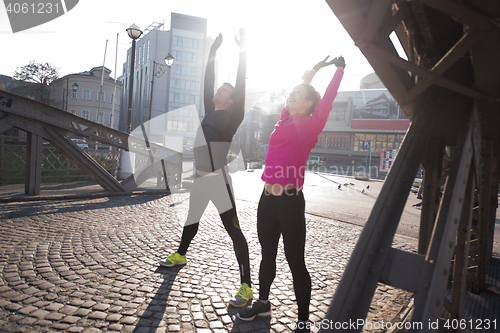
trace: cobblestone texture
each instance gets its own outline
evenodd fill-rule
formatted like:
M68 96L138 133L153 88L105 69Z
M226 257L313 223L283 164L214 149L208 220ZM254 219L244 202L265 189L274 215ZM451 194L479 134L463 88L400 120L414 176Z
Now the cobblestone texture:
M258 318L252 322L241 322L234 316L238 310L228 306L228 302L239 287L239 273L230 239L225 231L214 207L210 205L201 222L199 231L188 252L188 264L182 267L168 268L159 267L158 262L177 248L188 207L188 194L179 193L169 196L154 196L116 197L75 200L5 203L0 207L0 332L50 332L55 331L78 332L286 332L291 330L297 314L291 274L281 246L277 258L277 274L270 296L273 308L273 316L267 319ZM311 321L320 321L325 314L360 232L359 228L324 218L307 215L308 233L306 248L306 260L312 280ZM260 248L256 232L256 204L238 200L237 205L241 226L249 244L254 294L258 296L258 268L260 261ZM385 286L380 286L375 294L369 316L378 320L393 315L399 311L391 301L404 298L404 292ZM408 249L409 245L395 243L395 247ZM389 307L391 312L383 313Z

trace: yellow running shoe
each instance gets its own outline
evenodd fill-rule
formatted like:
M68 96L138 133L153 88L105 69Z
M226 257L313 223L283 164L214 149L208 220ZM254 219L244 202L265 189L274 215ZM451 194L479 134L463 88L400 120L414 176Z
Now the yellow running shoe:
M165 260L164 261L160 261L160 265L163 266L167 267L171 267L179 265L183 265L187 263L186 256L187 255L181 255L177 253L177 251L173 253Z
M229 301L230 305L234 306L235 307L242 307L246 305L252 298L253 296L253 292L250 286L246 283L242 283L235 297Z

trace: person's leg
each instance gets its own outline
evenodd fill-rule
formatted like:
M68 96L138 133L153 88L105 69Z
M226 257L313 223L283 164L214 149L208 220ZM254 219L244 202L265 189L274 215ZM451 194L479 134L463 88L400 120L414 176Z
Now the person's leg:
M208 196L210 185L210 179L203 177L199 177L194 180L189 200L189 209L188 214L183 231L180 244L177 252L182 255L185 255L192 240L195 236L198 230L200 220L209 202L209 196Z
M238 262L240 273L241 283L247 283L250 288L251 286L250 268L249 259L249 254L248 245L246 240L240 228L238 219L236 209L233 208L221 214L220 214L223 224L225 228L232 240L235 253Z
M271 305L268 299L271 286L276 274L276 258L280 233L279 222L274 218L273 209L273 203L275 198L264 190L259 202L257 216L257 226L258 236L262 249L262 259L259 272L259 299L253 303L252 307L244 310L238 313L237 317L244 321L248 321L252 320L258 316L267 316L271 315Z
M232 240L235 253L239 266L241 283L247 283L248 286L251 287L249 256L248 244L242 232L239 224L230 176L225 169L220 169L218 175L213 177L212 189L212 200L219 212L219 214L225 228Z
M186 256L187 250L192 240L198 231L199 221L208 203L208 199L204 190L205 186L205 180L201 177L199 178L195 178L189 200L189 208L188 217L184 227L179 247L177 251L171 254L164 260L160 261L160 266L171 267L178 265L182 265L187 263Z
M307 321L309 316L309 309L311 293L311 279L305 263L304 253L305 249L306 234L305 211L305 202L302 191L288 195L285 193L280 198L283 204L277 205L278 215L279 213L285 253L293 278L293 282L298 308L298 320Z
M235 208L230 209L230 210L220 214L224 226L232 240L235 253L238 263L240 274L240 287L234 297L229 302L230 305L238 308L246 305L253 297L253 293L251 281L250 271L249 254L247 242L240 228Z
M186 255L189 246L192 240L195 236L198 230L199 224L200 223L197 223L193 224L184 226L180 244L177 251L180 255Z
M257 228L259 241L262 249L262 258L259 271L259 300L268 300L269 296L270 288L274 280L276 273L276 259L278 247L278 243L280 238L281 232L278 221L275 217L273 211L273 202L276 198L264 190L259 201L257 216Z

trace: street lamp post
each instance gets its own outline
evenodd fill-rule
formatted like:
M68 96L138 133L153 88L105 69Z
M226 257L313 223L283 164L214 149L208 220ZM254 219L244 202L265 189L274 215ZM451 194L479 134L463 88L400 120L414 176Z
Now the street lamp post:
M64 109L66 112L68 108L69 93L70 95L69 86L69 78L67 78L67 83L64 95L63 94L63 98L65 98L65 101L63 101ZM72 86L71 94L76 92L78 88L78 84L75 82Z
M135 57L136 41L142 34L142 32L137 25L133 24L127 29L128 36L132 39L131 60L131 66L129 80L129 89L128 112L128 124L127 133L130 134L132 130L132 113L133 91L134 73Z
M153 91L155 77L159 78L165 73L167 69L171 68L173 64L175 59L174 58L169 52L165 59L164 58L166 66L160 63L157 63L155 59L153 62L153 69L152 74L151 89L150 102L148 118L149 130L148 134L150 138L151 137L150 122L151 124L152 114Z
M151 86L150 104L149 108L148 123L148 130L145 138L148 149L150 149L150 145L149 142L152 136L151 133L152 106L153 96L154 81L155 77L159 78L165 73L167 69L171 68L175 59L169 52L165 59L165 65L156 62L156 58L153 62L153 66ZM166 166L164 161L162 158L161 162L162 166L165 185L167 191L171 191L168 184L168 180ZM160 184L160 181L157 182Z
M131 62L130 66L129 87L128 109L127 120L128 123L127 128L127 132L129 135L132 131L132 114L133 92L134 71L135 59L136 40L142 35L142 32L137 25L133 24L126 30L128 35L132 40L131 56L130 58ZM125 179L133 175L133 164L135 164L135 155L123 149L120 160L120 169L118 177L122 179Z

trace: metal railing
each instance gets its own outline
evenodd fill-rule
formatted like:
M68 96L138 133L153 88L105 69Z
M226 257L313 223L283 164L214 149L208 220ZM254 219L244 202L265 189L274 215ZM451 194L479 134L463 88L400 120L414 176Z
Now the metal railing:
M0 185L17 184L21 184L25 182L26 164L26 136L6 136L0 135ZM42 183L55 183L92 180L89 176L70 160L50 144L42 144ZM118 170L120 155L117 149L113 148L111 149L84 149L84 152L108 171L111 175L116 176Z

